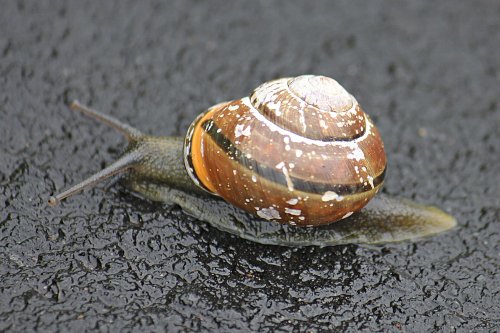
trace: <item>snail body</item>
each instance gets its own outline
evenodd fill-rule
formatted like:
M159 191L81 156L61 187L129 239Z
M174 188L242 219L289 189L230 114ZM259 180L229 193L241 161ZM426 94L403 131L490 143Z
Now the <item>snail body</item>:
M395 199L380 195L359 213L352 215L367 204L381 188L385 176L386 158L379 132L354 98L334 80L326 77L308 75L267 82L256 88L250 96L213 106L196 118L190 127L185 138L149 136L117 120L74 102L72 108L98 119L122 132L130 142L125 153L113 164L63 193L49 199L51 205L110 176L127 171L127 184L130 189L152 200L178 204L188 213L221 229L260 243L298 246L303 245L332 245L350 242L363 242L374 243L401 240L438 232L452 227L455 223L452 217L432 207L426 207L401 199ZM299 228L294 226L313 226L317 228Z

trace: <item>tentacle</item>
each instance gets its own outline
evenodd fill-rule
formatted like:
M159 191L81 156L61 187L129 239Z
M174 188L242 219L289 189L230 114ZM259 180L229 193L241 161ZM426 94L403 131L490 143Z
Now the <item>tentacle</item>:
M143 155L137 150L131 150L116 161L112 164L100 171L91 176L78 184L73 186L65 191L49 198L48 203L51 207L57 205L60 201L73 195L85 189L92 187L97 183L101 181L117 174L122 173L131 167L137 164L141 159Z
M75 99L70 106L72 110L76 110L109 126L115 129L121 133L130 141L135 141L140 138L145 135L140 131L127 124L126 124L115 118L101 113L86 106L81 104Z

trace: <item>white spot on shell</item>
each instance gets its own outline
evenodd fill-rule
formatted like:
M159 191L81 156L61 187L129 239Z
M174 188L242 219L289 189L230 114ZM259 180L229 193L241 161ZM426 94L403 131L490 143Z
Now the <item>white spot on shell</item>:
M340 219L344 219L352 215L354 213L352 211L347 213Z
M239 105L232 105L228 107L228 110L233 111L237 110L239 109Z
M282 169L284 166L284 162L283 161L279 163L275 166L277 169Z
M251 126L244 127L246 126L243 124L239 124L235 126L235 138L237 138L241 136L250 136L251 132Z
M372 177L368 175L367 178L370 185L372 189L374 188L373 177Z
M203 157L205 156L204 153L204 133L202 133L200 141L201 152L201 156Z
M274 110L275 115L277 116L281 116L282 114L281 110L280 112L281 102L279 101L280 102L275 102L272 100L271 100L267 103L267 107L270 109ZM275 97L273 94L272 99L275 99Z
M355 147L352 151L352 152L347 155L347 158L352 159L358 161L365 159L365 156L362 150L357 146L355 146Z
M307 129L306 121L305 120L304 112L303 108L299 108L299 110L298 110L300 114L299 121L300 122L302 126L302 130L305 132Z
M298 157L302 156L303 152L302 150L298 149L296 151L296 157L300 158Z
M271 206L267 208L258 209L256 206L257 211L257 215L262 218L267 220L280 219L281 219L281 217L276 209Z
M283 167L282 170L283 173L285 177L287 185L287 187L290 192L294 191L294 187L293 182L292 182L287 169L285 168L287 167Z
M331 191L326 191L322 197L322 201L325 201L323 202L334 200L339 201L343 200L343 196L339 196L336 192Z
M285 202L291 205L294 205L298 203L298 199L297 198L293 198Z
M297 209L293 209L286 207L285 209L285 213L292 215L299 216L301 214L301 210Z
M255 175L251 175L253 176L251 177L253 182L257 182L257 179Z

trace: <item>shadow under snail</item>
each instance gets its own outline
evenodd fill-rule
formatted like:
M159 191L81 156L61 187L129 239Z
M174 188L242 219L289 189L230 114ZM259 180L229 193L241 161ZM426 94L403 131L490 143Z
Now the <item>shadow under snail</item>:
M353 97L335 80L322 76L305 75L293 78L283 78L265 83L256 88L249 97L217 104L198 116L190 127L185 138L149 136L109 116L100 113L74 101L71 107L112 127L126 136L129 144L124 154L114 163L75 186L49 199L49 205L55 205L62 200L111 176L126 172L126 185L133 191L151 200L179 205L185 212L222 230L259 243L276 245L303 246L313 245L324 246L352 243L383 243L417 238L447 230L456 225L455 218L434 207L420 205L409 200L380 194L370 201L382 186L386 168L386 158L383 144L378 130Z

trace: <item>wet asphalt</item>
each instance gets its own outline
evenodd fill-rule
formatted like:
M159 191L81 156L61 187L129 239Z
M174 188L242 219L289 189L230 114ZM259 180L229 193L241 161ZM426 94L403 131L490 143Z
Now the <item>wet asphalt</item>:
M212 2L184 1L160 2L114 1L4 1L0 15L0 331L17 332L51 331L146 332L236 331L457 332L491 332L500 330L500 131L500 4L496 1L405 3L397 1L302 2L298 1ZM124 139L109 129L70 111L67 106L75 97L148 133L160 135L182 135L196 115L214 103L244 96L257 85L270 79L307 73L322 74L336 78L353 94L377 124L385 141L389 164L384 192L439 206L457 218L459 226L450 232L418 241L376 246L351 245L326 248L290 248L259 245L225 234L175 208L139 199L118 184L103 185L75 197L56 208L46 207L47 196L80 180L113 161L124 147Z

